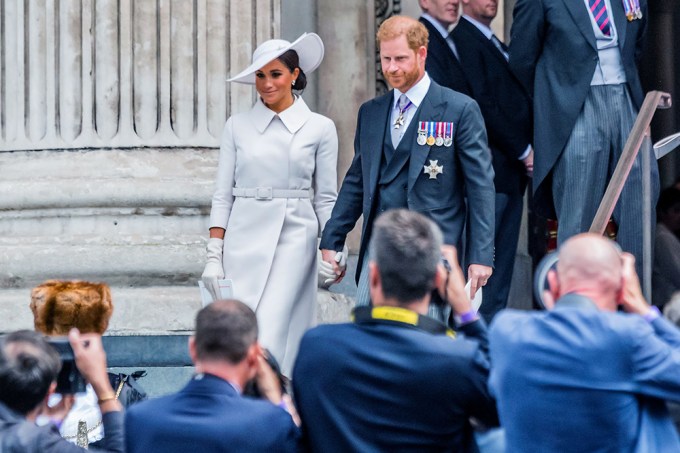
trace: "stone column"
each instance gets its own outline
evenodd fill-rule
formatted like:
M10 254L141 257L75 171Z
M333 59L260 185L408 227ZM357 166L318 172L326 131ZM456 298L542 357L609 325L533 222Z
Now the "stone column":
M0 271L0 332L33 326L28 307L30 288L47 278L99 280L112 285L115 308L110 331L117 333L153 333L191 330L195 310L201 307L196 282L202 272L210 202L214 184L219 141L223 124L232 111L248 109L255 98L252 87L226 84L225 78L248 65L255 45L279 34L280 0L198 0L190 2L180 0L136 1L130 0L32 1L10 0L1 2L0 47Z
M361 104L375 96L375 7L373 1L351 0L340 2L333 0L324 0L317 3L318 32L324 41L326 56L318 71L318 106L319 112L333 119L338 130L339 144L338 178L341 183L354 155L353 143L356 124L357 113ZM349 236L349 246L354 252L358 252L361 222Z

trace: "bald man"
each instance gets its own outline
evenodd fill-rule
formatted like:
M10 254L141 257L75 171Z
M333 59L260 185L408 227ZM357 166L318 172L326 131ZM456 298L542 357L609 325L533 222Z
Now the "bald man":
M632 255L620 252L611 242L597 235L581 234L566 241L560 249L557 270L548 273L549 289L546 295L548 312L526 312L507 310L498 314L490 329L490 347L492 367L489 383L491 392L496 396L501 424L506 430L507 452L568 452L680 451L680 441L662 399L680 401L680 330L665 320L643 298Z

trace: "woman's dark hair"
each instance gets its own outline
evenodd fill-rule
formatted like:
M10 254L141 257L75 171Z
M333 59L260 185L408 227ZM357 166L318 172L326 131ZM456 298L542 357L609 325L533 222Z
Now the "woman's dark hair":
M304 71L300 68L299 63L299 58L297 52L294 50L288 50L278 57L279 62L280 60L292 73L297 67L299 70L299 74L295 82L293 89L297 91L303 91L307 84L307 79Z

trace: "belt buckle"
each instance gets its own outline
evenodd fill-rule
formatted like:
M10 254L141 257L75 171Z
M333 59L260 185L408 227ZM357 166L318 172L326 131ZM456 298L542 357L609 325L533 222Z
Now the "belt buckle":
M270 187L258 187L256 188L256 192L255 199L258 200L272 200L272 188Z

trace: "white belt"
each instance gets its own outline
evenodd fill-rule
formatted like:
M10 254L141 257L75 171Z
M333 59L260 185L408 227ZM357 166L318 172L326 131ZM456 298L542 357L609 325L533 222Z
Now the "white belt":
M274 198L303 198L310 199L312 196L312 189L274 189L270 187L259 187L255 188L232 188L232 195L235 197L254 198L258 200L270 200Z

